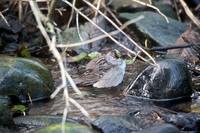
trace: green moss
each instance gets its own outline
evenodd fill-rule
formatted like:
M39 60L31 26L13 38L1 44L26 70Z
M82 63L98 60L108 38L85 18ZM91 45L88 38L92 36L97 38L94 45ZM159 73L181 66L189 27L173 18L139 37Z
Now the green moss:
M0 62L2 62L0 65L0 80L1 78L0 87L0 94L3 95L7 96L12 95L19 97L18 96L26 98L28 94L33 99L31 100L38 99L47 98L52 92L54 88L53 84L53 80L51 74L45 66L37 61L23 58L10 57L6 56L2 56L1 58L0 56Z
M65 133L97 133L97 132L86 126L78 124L72 123L66 123L65 126ZM41 129L35 132L38 133L61 133L62 129L62 125L60 124L53 124L55 125L51 125L45 128Z

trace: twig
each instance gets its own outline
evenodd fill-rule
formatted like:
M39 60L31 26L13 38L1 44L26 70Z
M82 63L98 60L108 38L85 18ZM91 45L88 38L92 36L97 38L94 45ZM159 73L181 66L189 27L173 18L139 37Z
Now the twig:
M110 14L113 18L118 24L119 25L121 26L122 24L118 18L116 16L110 9L111 8L106 7L106 6L103 2L102 5L109 14L110 12Z
M73 18L74 13L74 9L72 8L69 20L67 25L68 29L70 25ZM72 3L75 8L76 1L77 0L73 0L73 3Z
M52 0L50 4L50 7L48 11L47 17L49 20L53 20L52 19L54 15L54 11L58 0Z
M38 6L36 2L32 0L30 0L29 3L33 12L34 15L39 28L46 41L48 46L49 46L51 52L52 52L58 63L61 73L62 84L58 87L56 89L52 95L49 97L53 98L61 89L64 89L64 95L66 106L64 110L62 125L66 124L65 123L67 113L69 106L69 102L70 102L80 109L83 114L88 117L87 111L83 108L75 101L71 101L71 98L69 97L67 85L66 78L67 78L75 92L79 94L80 94L80 92L74 82L71 77L66 70L67 70L64 65L62 58L60 54L55 46L56 42L56 36L53 25L50 23L47 24L48 28L49 28L51 33L51 38L50 38L45 29L42 23L42 19L43 20L44 20L43 22L47 22L45 17L40 11ZM63 125L62 129L63 133L64 133L64 129L65 127ZM40 18L43 17L45 18Z
M151 51L164 51L172 49L176 49L187 48L193 46L193 44L185 44L181 45L172 46L162 47L155 47L148 49Z
M152 60L153 64L156 64L156 62L151 55L147 52L140 46L132 39L123 31L109 18L102 13L101 11L97 10L95 6L94 6L89 2L85 0L82 0L91 7L99 12L99 14L100 14L107 20L118 30L125 36L126 36L128 40L129 40L139 49L145 54ZM116 41L113 40L116 40L111 38L111 40L112 40L117 44L128 51L136 56L137 54L133 51L127 48L123 45Z
M180 0L180 2L185 11L187 15L198 28L200 29L200 21L196 18L187 5L184 0Z
M98 36L88 40L84 41L81 40L81 42L69 44L58 44L55 46L61 48L65 47L70 48L79 46L86 45L93 42L103 39L109 36L106 35L104 34L99 36ZM124 23L124 24L119 28L123 30L124 29L128 26L131 25L131 24L136 22L139 21L144 18L144 16L141 16L137 17ZM118 30L114 30L116 31L113 31L107 34L111 35L115 35L119 33L120 31Z
M0 10L0 15L1 17L8 26L10 27L10 25Z
M79 15L80 14L76 13L76 25L78 34L81 41L83 41L83 39L80 32L80 29L79 26L80 28L79 23Z
M97 7L96 8L98 9L95 11L95 18L98 14L97 10L98 10L100 9L101 4L102 0L96 0L97 2Z
M19 10L18 14L19 20L21 23L23 13L22 6L22 1L20 0L18 2L18 12Z
M81 12L75 7L73 7L73 5L69 2L65 0L63 0L65 3L74 8L77 13L78 13L91 23L101 31L113 41L118 45L126 50L131 53L135 55L137 55L137 53L129 49L125 46L123 45L114 38L108 33L96 24L94 22ZM152 63L151 63L147 60L141 56L137 56L140 58L144 61L149 63L153 65ZM64 46L64 47L68 47L66 46L68 45Z
M167 17L156 7L150 4L137 0L130 0L137 3L151 8L157 11L160 15L164 17L168 24L169 22L169 21Z
M176 0L173 0L173 2L177 16L179 21L181 21L180 13L178 8Z

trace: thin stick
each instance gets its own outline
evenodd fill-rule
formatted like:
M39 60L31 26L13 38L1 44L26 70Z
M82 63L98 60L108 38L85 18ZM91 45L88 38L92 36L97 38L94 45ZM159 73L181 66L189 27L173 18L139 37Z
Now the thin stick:
M57 3L57 0L52 0L50 4L50 7L48 11L47 17L49 20L53 20L52 19L54 15L54 11Z
M55 46L55 44L56 38L54 33L52 36L52 42L51 40L42 24L40 17L40 16L44 16L42 15L38 15L42 13L41 12L40 13L39 8L35 2L35 1L30 0L29 3L30 5L34 15L39 28L47 43L50 48L51 51L57 60L60 68L61 73L62 85L54 91L59 92L58 90L60 90L62 86L63 87L67 87L67 83L65 77L65 70L63 62L62 64L62 59L58 51ZM68 91L66 90L67 95L64 96L67 97L68 97Z
M98 11L103 17L107 20L118 30L125 36L128 38L126 39L129 39L137 48L138 46L138 50L139 49L151 59L154 64L156 64L156 62L151 55L147 52L140 46L132 39L123 31L109 18L102 13L101 11L97 10L95 6L94 6L89 2L85 0L82 0L91 7ZM128 49L123 45L122 45L119 43L117 43L117 44L125 49ZM137 54L129 49L126 51L132 51L130 53L134 54L136 57Z
M39 28L42 34L46 40L47 43L49 47L51 52L52 52L58 63L61 73L62 84L57 88L51 96L51 98L55 96L63 87L64 91L64 95L66 106L64 112L62 124L63 125L62 130L63 132L64 127L64 123L66 118L67 112L66 108L67 110L69 106L69 104L70 98L68 92L67 83L66 78L67 78L75 92L76 92L79 94L81 94L79 90L74 82L71 77L66 70L65 66L63 62L63 60L60 54L55 46L56 42L56 36L53 25L50 23L46 25L49 26L50 32L55 34L52 34L51 39L50 38L47 33L41 21L43 20L45 22L46 18L45 17L40 11L38 6L36 2L32 0L30 0L29 3L33 12L34 15ZM78 108L79 108L82 113L87 117L90 116L86 113L88 112L82 108L81 107L75 100L73 101L74 100L70 101ZM41 18L42 17L44 18Z
M69 2L65 0L62 1L64 2L75 9L76 11L77 12L82 16L96 27L102 32L105 34L113 41L118 45L126 50L130 53L135 54L133 55L137 55L137 53L129 49L125 46L123 45L110 35L104 30L96 24L94 22L81 12L75 7L73 7L73 5ZM136 46L137 45L139 48L140 46L129 37L121 30L120 31L124 33L125 36L129 38L130 41L131 39L133 43L134 42ZM143 52L144 51L147 55L149 55L154 64L156 64L155 60L144 50L141 48ZM153 64L147 61L147 60L143 60L146 61L151 64L153 65ZM101 14L102 14L102 12L98 12ZM145 58L141 58L142 60ZM116 26L120 29L117 25ZM107 18L107 19L111 20L108 18ZM94 5L93 7L95 8ZM112 23L114 23L113 21Z
M18 2L18 12L19 10L18 15L20 23L22 19L23 10L22 9L22 1L20 0Z
M130 0L137 3L151 8L157 11L160 15L164 17L167 22L168 24L169 22L169 21L167 17L165 16L167 15L165 15L156 7L150 4L137 0Z
M10 25L2 13L1 11L0 14L1 17L8 26L10 27Z
M70 25L73 18L74 12L74 8L72 8L69 20L67 25L68 29ZM76 1L77 0L73 0L73 3L72 3L75 8Z
M69 98L69 101L74 105L80 110L81 110L82 113L89 118L89 115L87 111L77 102L73 99L71 98Z
M121 26L122 24L118 18L116 16L110 9L111 8L106 7L106 6L103 2L102 5L105 9L113 18L118 24L119 25Z
M76 13L76 25L78 34L81 41L83 41L83 39L80 33L80 29L79 26L80 28L79 23L79 15L80 14Z
M97 10L98 10L100 9L101 4L101 0L97 0L98 2L97 3L97 7L96 8L98 9L95 11L95 18L98 14Z
M69 98L68 100L69 96L66 97L67 94L68 96L68 92L67 89L68 91L67 86L64 90L65 101L65 105L66 104L63 112L62 123L62 133L65 133L65 123L67 116L70 104L69 106Z
M83 45L86 45L93 42L103 39L109 36L106 35L104 34L99 36L98 36L88 40L84 41L81 40L81 42L69 44L58 44L55 46L61 48L66 47L68 48L75 47ZM124 28L125 30L125 28L133 23L137 22L144 18L144 16L141 16L137 17L126 22L119 28L123 30ZM113 31L107 34L114 35L115 35L119 33L120 31L118 30L114 30L116 31Z
M200 29L200 21L196 18L187 5L184 0L180 0L180 2L185 11L187 15L198 28Z
M93 38L92 39L81 42L76 43L72 44L58 44L57 47L63 48L67 48L66 49L71 47L75 47L89 44L90 43L97 41L104 38L108 37L107 35L103 34L103 35ZM138 17L128 21L121 26L120 28L123 29L130 25L131 24L136 22L144 18L144 16L138 16ZM141 56L137 54L135 57L138 57L142 59L142 60L151 64L150 62ZM118 34L120 31L117 30L109 33L107 34L113 35Z

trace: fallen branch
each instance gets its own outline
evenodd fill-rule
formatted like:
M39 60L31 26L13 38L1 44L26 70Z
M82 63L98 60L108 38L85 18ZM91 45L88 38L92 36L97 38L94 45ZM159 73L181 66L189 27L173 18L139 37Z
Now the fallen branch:
M180 0L180 2L185 11L187 15L198 28L200 29L200 21L196 18L187 5L184 0Z
M65 123L66 118L69 107L69 102L70 102L74 105L87 117L89 117L89 115L85 109L79 104L76 101L69 97L67 84L67 80L68 80L74 90L77 94L81 95L81 93L74 82L69 74L68 75L67 69L64 64L63 61L63 59L58 51L56 47L56 36L54 27L51 23L47 21L49 19L43 14L42 14L36 2L32 0L30 0L29 3L34 15L39 28L42 34L46 41L48 46L49 46L50 50L56 59L58 63L61 73L62 84L56 88L56 89L54 92L51 96L51 98L54 98L58 92L62 89L64 90L64 95L66 106L63 113L62 128L62 132L64 133ZM51 36L49 36L45 28L44 27L43 22L47 26L49 30L47 31L51 32Z

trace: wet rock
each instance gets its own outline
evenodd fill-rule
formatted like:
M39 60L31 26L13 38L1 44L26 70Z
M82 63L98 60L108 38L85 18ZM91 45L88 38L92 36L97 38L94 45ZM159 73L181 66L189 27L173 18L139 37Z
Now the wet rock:
M138 4L137 3L130 0L115 0L111 2L111 7L112 5L113 9L117 10L121 10L125 8L132 8L141 7L144 5ZM149 3L149 0L139 0L146 3Z
M157 61L158 66L149 66L139 75L137 80L133 82L133 86L129 92L129 94L137 96L140 96L152 99L159 99L160 101L166 99L166 101L171 100L169 99L173 100L185 97L190 97L191 93L192 95L191 77L187 67L186 63L180 60L176 59L165 59Z
M138 133L180 133L179 129L172 125L168 124L161 124L163 125L156 126L146 129L143 130Z
M145 12L129 13L120 13L120 17L124 19L129 20L133 19L141 15L145 16L143 17L145 18L131 25L132 26L132 30L136 33L138 38L140 38L141 43L145 43L145 39L149 39L151 45L154 46L156 45L161 46L170 46L174 45L177 39L186 29L186 25L173 19L169 18L169 23L167 23L165 19L160 15L157 13L146 11Z
M14 120L15 124L19 126L28 126L39 127L43 127L53 124L60 124L62 121L62 116L45 115L44 115L31 115L27 116L23 116L15 117ZM67 118L66 121L69 122L74 123L78 123L75 120Z
M0 104L0 127L10 127L8 128L13 127L14 127L14 123L12 118L12 114L7 105L3 104Z
M186 44L189 45L193 44L192 45L192 46L187 48L181 49L176 49L168 50L168 54L172 56L184 58L183 59L186 61L193 64L199 64L200 62L200 43L199 45L200 39L200 33L197 32L193 30L189 29L181 35L177 40L176 42L176 46L181 46Z
M9 105L10 104L10 100L9 97L5 96L1 96L0 94L0 104Z
M9 129L8 128L0 127L0 133L18 133L18 131Z
M66 123L65 126L65 133L98 133L97 131L93 130L90 128L84 125L72 123ZM62 125L60 124L54 124L52 125L51 125L42 129L41 129L35 132L38 133L61 133L62 131Z
M159 2L155 2L155 6L165 15L168 17L172 18L173 19L177 19L177 16L175 12L170 4L166 4L158 1Z
M93 124L94 126L102 130L103 133L132 133L132 131L137 130L139 129L134 125L135 124L129 122L125 117L115 116L102 116L98 118L93 122Z
M168 123L170 123L177 126L181 131L189 131L200 132L200 116L199 114L191 113L180 113L176 114L161 114L161 115L163 119L164 120Z
M28 59L11 57L5 56L1 56L0 59L1 64L0 65L0 78L1 76L0 83L0 95L3 96L12 96L16 97L22 102L29 102L30 97L32 101L35 101L47 98L49 97L53 90L53 81L50 73L46 67L37 61Z
M58 36L58 42L63 44L67 44L80 42L88 40L92 38L99 36L104 34L97 28L89 22L82 25L79 28L79 33L77 27L67 28ZM74 49L77 53L86 52L86 53L100 50L103 45L105 44L106 40L107 39L103 39L90 43L88 43L85 45L75 47L75 49ZM92 21L104 30L108 32L112 29L107 25L106 19L101 16L98 16L94 18L93 17Z
M12 53L16 52L19 47L19 35L22 30L22 28L23 28L21 23L20 23L16 17L12 16L7 16L9 17L6 17L7 22L8 20L9 25L5 23L5 22L2 18L0 21L0 37L1 41L0 48L0 52L5 53L14 54Z

